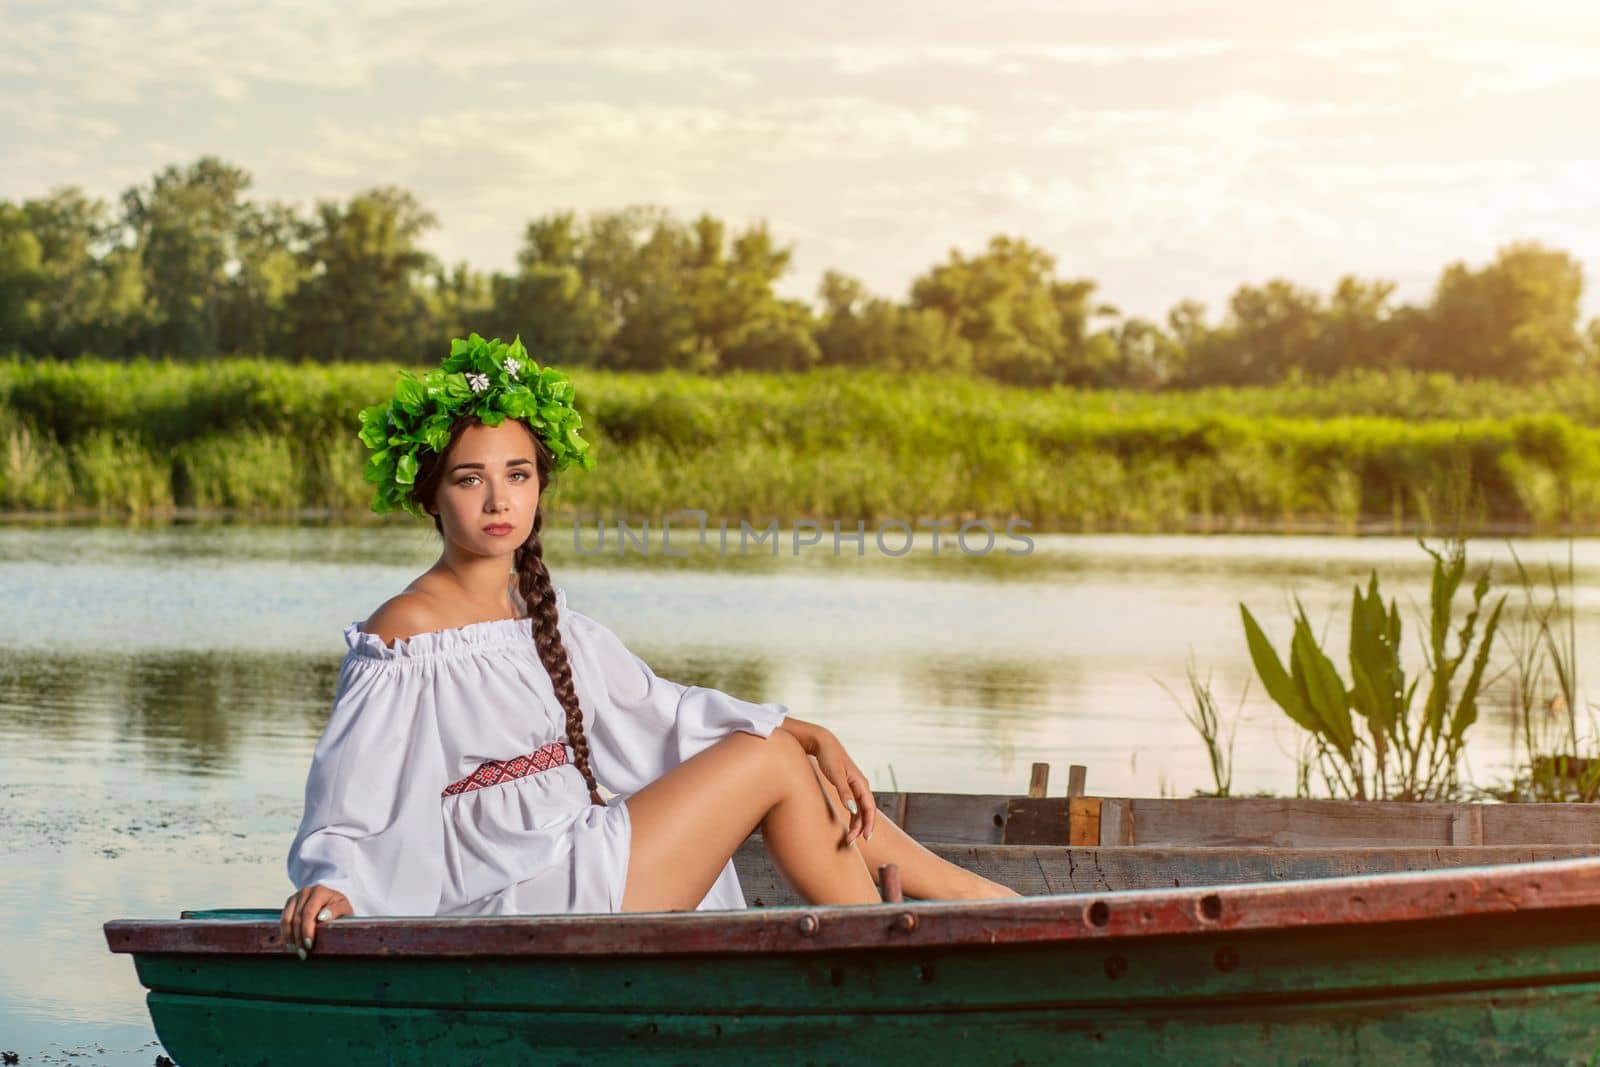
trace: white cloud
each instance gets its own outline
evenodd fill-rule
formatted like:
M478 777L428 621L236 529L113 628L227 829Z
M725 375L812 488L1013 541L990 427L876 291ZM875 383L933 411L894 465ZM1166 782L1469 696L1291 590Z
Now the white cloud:
M595 210L644 201L741 220L769 218L780 239L800 242L789 290L810 293L822 268L835 265L892 294L951 247L978 248L997 231L1028 236L1058 254L1065 272L1103 277L1106 298L1152 315L1186 295L1217 303L1233 286L1278 272L1321 285L1343 270L1415 279L1522 235L1539 237L1600 263L1591 220L1600 210L1591 103L1600 78L1600 9L1527 0L1511 13L1498 4L1375 0L1309 6L1168 0L960 5L801 5L571 5L369 0L338 4L235 0L186 7L131 0L16 8L6 16L29 46L0 59L0 196L23 197L69 182L105 197L167 165L215 152L254 172L258 195L308 201L390 182L411 189L443 220L434 247L485 268L506 266L526 218L556 208Z

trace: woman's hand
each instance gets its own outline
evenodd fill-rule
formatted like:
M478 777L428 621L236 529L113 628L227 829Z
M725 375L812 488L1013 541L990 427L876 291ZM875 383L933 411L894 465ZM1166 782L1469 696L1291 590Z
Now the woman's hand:
M317 923L353 914L353 910L345 895L320 884L301 889L287 899L281 918L281 930L286 945L294 948L302 960L306 957L306 952L313 946Z
M785 720L782 727L795 735L806 752L814 757L823 775L834 787L850 812L850 820L844 842L847 846L859 836L869 840L875 827L877 810L875 799L865 775L848 754L837 737L825 728L790 717Z

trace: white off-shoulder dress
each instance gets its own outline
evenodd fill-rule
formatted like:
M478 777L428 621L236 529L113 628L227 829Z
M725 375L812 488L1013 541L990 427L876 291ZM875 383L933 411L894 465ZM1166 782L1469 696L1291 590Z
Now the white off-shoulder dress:
M343 631L347 645L330 719L315 749L307 782L303 820L288 855L288 875L297 888L320 883L345 894L357 915L499 915L620 911L632 836L626 798L674 766L736 730L767 737L788 713L784 705L747 702L715 690L682 685L659 678L605 626L566 607L565 593L558 591L559 629L569 658L591 753L591 769L602 787L616 794L605 807L593 805L579 770L571 763L445 796L446 789L489 762L512 760L566 739L565 715L533 643L529 618L483 622L397 641L391 648L353 622ZM745 901L730 860L700 905L701 909L742 909Z

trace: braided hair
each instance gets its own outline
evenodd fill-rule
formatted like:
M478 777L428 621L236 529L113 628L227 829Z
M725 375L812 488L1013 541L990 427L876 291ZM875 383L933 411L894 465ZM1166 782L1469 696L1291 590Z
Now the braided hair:
M583 718L569 660L558 628L558 614L554 587L542 555L542 506L544 493L549 484L554 463L554 455L530 428L528 433L534 447L540 499L528 538L514 550L516 584L532 621L532 639L566 715L567 740L574 754L574 762L590 792L592 803L604 806L590 764L590 748L583 729ZM419 459L419 467L412 491L414 499L432 513L435 527L442 534L442 519L431 507L445 468L443 461L449 447L440 453L425 449ZM473 414L458 418L449 431L452 446L463 430L482 421Z
M531 531L526 541L516 551L516 572L519 591L533 620L532 635L541 660L549 675L558 698L566 712L568 739L574 754L574 761L590 791L593 803L601 805L597 784L590 767L590 750L583 728L582 712L577 695L570 665L558 627L558 614L553 584L543 559L541 539L542 507L536 510ZM545 485L544 462L540 460L541 493ZM547 455L541 442L539 450Z

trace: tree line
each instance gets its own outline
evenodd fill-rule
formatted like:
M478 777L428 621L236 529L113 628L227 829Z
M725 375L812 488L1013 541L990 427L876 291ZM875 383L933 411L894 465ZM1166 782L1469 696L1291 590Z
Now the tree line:
M861 281L835 269L824 273L814 303L781 297L775 290L793 255L761 224L737 228L707 214L685 222L656 207L632 207L586 216L557 211L527 221L514 270L484 273L466 263L444 264L422 246L437 220L410 192L389 186L307 208L250 198L251 175L213 156L168 167L110 204L70 187L20 202L0 201L0 351L35 359L152 357L186 362L250 354L321 361L429 362L457 335L520 335L529 348L556 365L644 371L792 371L829 366L958 373L1012 384L1166 389L1324 379L1355 370L1440 371L1467 378L1527 382L1562 377L1600 364L1600 319L1582 324L1583 267L1571 254L1530 242L1508 244L1487 265L1449 264L1425 304L1399 303L1392 281L1345 276L1326 295L1282 278L1240 286L1216 316L1194 300L1179 303L1160 321L1125 314L1101 300L1094 280L1062 276L1054 256L1019 236L995 236L976 254L955 250L914 279L903 301L872 294Z

